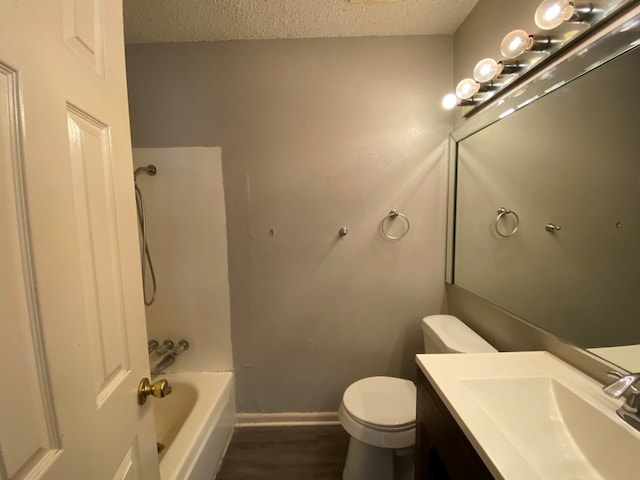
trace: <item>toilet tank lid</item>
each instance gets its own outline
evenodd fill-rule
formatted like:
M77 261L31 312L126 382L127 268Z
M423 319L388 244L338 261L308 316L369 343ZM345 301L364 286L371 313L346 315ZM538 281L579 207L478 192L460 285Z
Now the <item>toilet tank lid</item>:
M423 318L423 327L425 334L429 335L443 352L454 353L495 353L497 350L465 324L455 316L442 314L428 316Z

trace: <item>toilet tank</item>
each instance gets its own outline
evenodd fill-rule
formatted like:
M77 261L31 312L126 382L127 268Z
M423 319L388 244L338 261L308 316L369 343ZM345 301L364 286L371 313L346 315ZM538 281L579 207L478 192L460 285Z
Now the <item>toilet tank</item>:
M485 353L496 352L498 351L455 316L440 314L424 317L422 321L422 326L425 348L425 353Z

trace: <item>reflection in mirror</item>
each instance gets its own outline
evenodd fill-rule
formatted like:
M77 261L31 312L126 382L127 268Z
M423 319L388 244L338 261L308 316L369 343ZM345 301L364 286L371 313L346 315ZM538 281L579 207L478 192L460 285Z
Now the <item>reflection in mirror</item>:
M454 283L512 313L576 345L588 349L629 370L640 371L640 131L640 46L629 51L470 136L458 142Z

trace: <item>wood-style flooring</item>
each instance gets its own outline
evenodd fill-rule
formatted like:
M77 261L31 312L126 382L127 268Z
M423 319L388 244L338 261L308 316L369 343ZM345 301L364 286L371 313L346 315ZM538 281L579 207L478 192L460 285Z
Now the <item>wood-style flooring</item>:
M349 436L340 425L332 426L261 427L248 427L236 429L234 433L216 480L341 480L349 440Z

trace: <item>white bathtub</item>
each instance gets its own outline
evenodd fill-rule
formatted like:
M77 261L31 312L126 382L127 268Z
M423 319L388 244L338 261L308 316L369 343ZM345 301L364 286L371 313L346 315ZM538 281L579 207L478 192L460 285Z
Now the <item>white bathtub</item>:
M172 394L154 403L157 441L165 446L159 457L161 480L209 480L213 479L220 465L234 429L235 419L233 376L232 372L175 373L164 375L172 387Z

